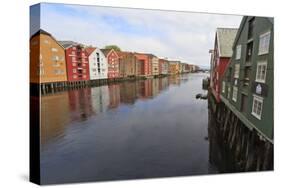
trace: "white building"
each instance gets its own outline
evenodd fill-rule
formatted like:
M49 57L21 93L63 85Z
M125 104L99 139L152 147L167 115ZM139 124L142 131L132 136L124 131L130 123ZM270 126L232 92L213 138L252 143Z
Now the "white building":
M89 68L90 80L105 79L107 79L108 70L108 66L107 59L103 53L99 48L91 47L87 48L86 49L86 50L88 54L89 64Z

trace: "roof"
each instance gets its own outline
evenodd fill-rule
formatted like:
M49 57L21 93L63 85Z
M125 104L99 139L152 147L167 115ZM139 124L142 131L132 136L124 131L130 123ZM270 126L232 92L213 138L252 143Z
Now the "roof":
M220 57L231 57L232 55L232 46L234 42L238 29L234 28L217 28L216 35L218 44L219 54Z
M79 45L80 44L72 41L58 41L65 49L75 45Z
M40 29L30 37L32 38L37 35L42 34L48 35L48 36L52 37L52 35L44 30L42 29Z
M112 49L100 49L103 53L106 57Z
M41 34L47 35L53 39L57 44L63 48L64 48L51 34L42 29L39 29L38 31L31 36L30 40L34 37Z
M94 51L96 51L94 50L98 48L95 47L88 47L85 49L87 54L89 55Z

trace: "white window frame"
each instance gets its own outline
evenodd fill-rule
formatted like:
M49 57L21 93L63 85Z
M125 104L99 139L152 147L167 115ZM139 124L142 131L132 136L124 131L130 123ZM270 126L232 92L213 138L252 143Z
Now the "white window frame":
M237 86L233 86L232 95L232 100L235 102L237 102L238 91L238 87Z
M262 61L257 63L256 76L256 82L265 83L266 81L267 66L267 62L266 61ZM260 74L258 73L262 73L258 71L261 70L259 68L260 66L264 66L265 64L265 71L264 78L260 78Z
M225 81L223 81L222 84L222 93L225 93Z
M237 79L239 78L240 70L240 64L235 64L234 67L234 78L238 78Z
M240 44L236 46L236 50L235 59L238 60L241 58L242 45Z
M231 88L232 87L228 86L228 91L227 96L228 100L230 98Z
M262 110L263 106L263 97L257 96L258 95L253 95L253 99L252 110L251 114L258 119L261 120L262 113L263 109ZM260 103L261 103L261 107L260 114L259 114L256 112L255 107L258 107L255 105L255 101L256 101Z
M271 32L269 31L265 33L264 33L259 36L259 42L258 55L262 55L267 54L269 53L269 49L271 36ZM267 36L269 36L268 43L264 43L262 42L266 42L261 40L263 39ZM263 50L263 47L267 47L265 48ZM265 46L266 45L268 46Z

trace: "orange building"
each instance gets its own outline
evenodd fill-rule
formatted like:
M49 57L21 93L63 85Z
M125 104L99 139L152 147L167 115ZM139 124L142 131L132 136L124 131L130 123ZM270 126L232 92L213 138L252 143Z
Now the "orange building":
M169 61L169 66L168 73L172 75L174 74L178 74L180 69L179 70L180 62L178 61Z
M56 40L53 36L45 31L41 29L33 35L30 39L30 82L38 84L39 83L54 83L61 82L60 84L67 81L67 74L66 69L65 54L64 49Z

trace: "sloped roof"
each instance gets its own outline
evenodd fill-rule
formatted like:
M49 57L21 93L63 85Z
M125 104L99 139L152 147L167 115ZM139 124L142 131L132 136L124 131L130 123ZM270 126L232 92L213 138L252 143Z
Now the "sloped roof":
M68 48L75 45L79 45L80 44L72 41L58 41L64 48Z
M232 55L232 47L237 33L238 29L234 28L217 28L216 35L218 44L219 52L219 56L222 57L231 57Z
M87 54L89 55L94 51L96 51L94 50L98 48L95 47L88 47L85 49Z
M40 34L44 34L52 37L52 35L44 30L42 29L40 29L30 37L33 38L35 36Z
M112 49L101 49L101 50L106 57Z

